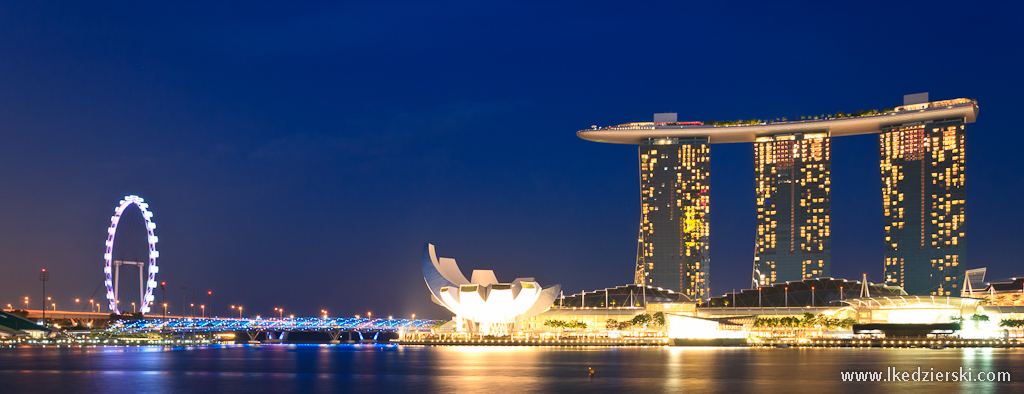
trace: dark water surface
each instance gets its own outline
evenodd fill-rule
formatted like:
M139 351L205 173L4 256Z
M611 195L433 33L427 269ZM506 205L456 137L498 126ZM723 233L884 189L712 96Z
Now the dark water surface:
M0 348L0 393L238 393L457 392L507 394L527 392L608 392L631 393L684 392L809 392L813 393L936 392L1024 392L1024 349L795 349L725 348L623 348L461 347L333 346L260 345L256 346L192 347ZM939 371L1010 372L1012 382L842 382L840 371L885 371L888 366L901 371ZM588 377L587 366L595 369L597 375Z

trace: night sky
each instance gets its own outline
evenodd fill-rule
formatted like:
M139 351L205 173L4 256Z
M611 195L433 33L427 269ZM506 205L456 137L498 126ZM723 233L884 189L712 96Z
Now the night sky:
M138 194L152 205L160 249L158 281L166 281L172 312L180 309L181 287L213 292L212 312L229 316L232 303L265 317L281 306L286 314L313 315L326 308L331 316L362 314L451 318L450 312L431 303L419 267L424 242L434 242L440 256L456 258L468 276L472 269L494 269L499 281L532 275L544 286L561 283L566 294L631 283L639 217L637 147L587 142L574 136L579 129L652 119L653 112L678 112L680 120L774 118L895 107L905 94L929 91L932 99L974 98L981 109L978 121L967 128L967 268L989 267L989 279L1023 275L1024 233L1021 110L1023 106L1021 2L857 2L641 4L633 2L519 2L300 4L242 2L228 6L124 3L76 5L34 2L0 2L0 303L20 305L25 295L39 308L41 268L52 272L47 290L61 309L92 294L103 281L103 243L113 210L123 195ZM883 234L876 135L835 138L832 171L832 277L882 281ZM755 234L753 151L749 143L711 146L711 290L714 295L749 286Z

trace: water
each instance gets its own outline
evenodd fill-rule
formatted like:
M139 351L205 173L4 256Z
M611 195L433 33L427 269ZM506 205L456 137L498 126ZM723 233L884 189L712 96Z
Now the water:
M823 393L914 392L1024 392L1024 349L796 349L734 348L622 348L464 347L328 346L263 345L259 346L188 347L0 348L0 393L214 393L475 392L505 394L529 392L608 392L631 393L679 392L819 392ZM840 371L885 371L888 366L901 371L925 370L956 371L1011 372L1011 382L842 382ZM596 371L595 377L588 376L588 366Z

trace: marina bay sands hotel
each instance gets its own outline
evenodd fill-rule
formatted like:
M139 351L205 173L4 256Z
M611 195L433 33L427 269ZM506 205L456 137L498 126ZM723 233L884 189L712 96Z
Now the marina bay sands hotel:
M884 276L887 285L900 286L910 295L959 295L965 269L965 202L964 145L965 125L976 121L979 109L975 100L959 99L929 102L927 93L904 96L904 105L895 108L773 121L756 120L725 122L678 122L674 113L656 114L653 122L638 122L578 131L577 136L587 141L639 145L641 217L634 283L677 290L696 300L709 297L709 159L711 143L753 143L757 227L751 283L756 286L830 276L831 144L834 137L878 133L881 188L884 219Z

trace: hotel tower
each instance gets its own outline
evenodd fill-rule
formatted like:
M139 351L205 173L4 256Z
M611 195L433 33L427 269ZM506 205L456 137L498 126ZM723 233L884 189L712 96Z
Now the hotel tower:
M634 283L676 290L696 299L709 298L709 212L710 145L721 143L753 143L757 227L751 281L753 287L831 276L831 146L833 137L878 133L885 236L884 281L889 285L900 285L911 295L956 295L964 274L965 231L964 142L965 125L976 121L978 110L977 102L968 98L929 102L926 93L904 96L904 105L891 109L773 121L757 120L721 122L679 122L674 113L655 114L654 122L637 122L577 131L577 136L588 141L638 145L641 211Z
M754 163L756 178L757 235L754 257L754 279L755 285L768 285L782 281L805 279L830 276L830 174L831 170L830 149L831 138L825 133L787 134L759 137L754 141Z
M903 287L909 294L932 295L959 295L962 289L958 288L964 281L965 227L964 120L954 119L888 128L879 134L880 160L885 239L885 283Z
M652 285L677 290L694 299L708 297L708 248L709 178L708 141L704 139L656 139L642 142L639 147L641 198L641 220L635 274L635 283Z

